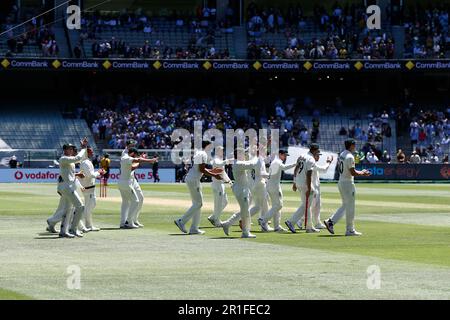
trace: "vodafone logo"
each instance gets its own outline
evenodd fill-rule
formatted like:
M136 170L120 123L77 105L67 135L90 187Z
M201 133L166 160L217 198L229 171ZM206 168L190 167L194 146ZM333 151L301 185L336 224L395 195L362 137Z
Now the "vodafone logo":
M57 179L59 175L59 173L57 172L45 171L30 172L16 171L14 175L15 180L19 181L24 179L27 181L32 181L36 180L41 181L52 181Z
M14 177L15 175L15 179L17 180L21 180L23 177L23 173L20 171L16 171Z
M443 178L448 179L450 178L450 167L445 166L441 168L440 173Z

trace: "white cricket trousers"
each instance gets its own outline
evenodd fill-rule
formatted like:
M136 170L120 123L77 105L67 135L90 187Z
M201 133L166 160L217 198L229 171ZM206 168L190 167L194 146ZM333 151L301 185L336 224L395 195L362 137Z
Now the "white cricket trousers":
M61 195L61 199L63 203L61 205L65 208L65 212L62 221L61 229L60 233L67 233L69 230L74 232L77 231L79 225L83 215L84 209L84 205L78 192L68 187L57 188Z
M268 201L267 197L268 197L266 189L266 184L263 182L257 182L259 183L255 183L251 192L253 200L254 205L253 206L250 210L250 215L253 216L259 213L259 217L263 217L268 211Z
M250 223L249 200L249 192L248 188L243 188L235 184L232 186L232 190L236 198L239 205L240 211L234 214L227 220L223 223L230 226L240 220L242 221L242 234L247 236L250 232Z
M282 190L280 185L278 189L274 189L268 188L268 192L272 205L271 209L263 216L264 221L267 222L271 219L273 218L274 228L277 229L280 227L281 214L281 210L283 206L283 195Z
M211 184L214 198L214 211L212 216L212 220L213 219L217 221L220 220L220 217L223 211L227 205L228 203L228 199L227 195L225 191L225 187L224 183L214 183L214 182Z
M306 227L307 229L311 229L313 225L313 223L311 215L311 205L313 200L313 196L312 191L308 196L307 191L308 190L304 187L300 188L298 188L299 194L300 192L301 203L299 207L288 220L293 224L297 223L303 216L303 219L307 218Z
M342 205L329 219L335 224L342 218L345 212L346 218L346 225L347 231L354 231L355 205L355 187L354 182L350 181L338 181L338 187L341 197L342 201Z
M60 194L60 198L58 206L54 214L46 220L52 225L55 225L63 220L67 209L66 207L67 203ZM73 208L70 209L73 211Z
M144 196L141 188L137 180L135 178L133 181L133 186L135 191L138 196L139 200L139 202L136 214L135 215L135 220L133 220L134 222L139 221L139 217L143 206Z
M321 208L321 196L320 189L318 189L312 193L310 197L311 203L310 209L312 218L312 221L315 227L316 226L321 222L320 214ZM299 220L298 223L299 225L303 225L305 219L305 215L301 215Z
M90 189L86 190L83 192L85 207L83 216L84 222L84 224L86 228L92 228L93 226L92 213L94 209L96 206L96 199L95 188Z
M199 229L201 214L201 210L203 203L202 185L201 185L200 181L195 180L193 181L186 181L186 184L189 190L191 196L192 204L191 206L181 218L183 224L185 224L192 219L192 223L190 228L190 232L195 232Z
M143 199L143 194L140 188L136 189L133 180L128 183L119 183L118 185L120 193L122 198L121 213L120 225L122 226L126 224L126 223L131 224L137 222L138 210L142 207Z

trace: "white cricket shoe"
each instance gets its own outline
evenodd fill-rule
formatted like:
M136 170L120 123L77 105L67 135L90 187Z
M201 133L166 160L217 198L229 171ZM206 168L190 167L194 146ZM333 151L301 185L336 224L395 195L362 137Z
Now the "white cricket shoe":
M191 235L201 235L205 234L205 231L198 229L196 230L192 230L188 233Z
M89 230L87 231L92 232L97 232L101 230L102 229L93 226L87 229Z
M75 238L75 235L69 232L65 232L67 233L59 233L59 237L62 238Z
M224 232L227 236L229 236L229 232L230 226L228 223L222 223L222 227Z
M271 227L270 229L272 229L272 230L269 230L269 229L268 223L262 218L258 218L258 223L261 227L262 231L265 232L273 231L273 230Z
M81 238L83 237L83 233L78 230L69 230L69 234L70 233L75 236Z
M319 233L320 231L321 230L314 228L316 227L311 227L313 228L308 228L306 229L306 233Z
M215 227L219 227L221 226L221 222L215 219L211 216L210 216L207 218L210 223Z
M55 224L50 223L48 219L47 222L48 226L47 226L46 230L51 233L58 233L58 232L55 227Z
M138 221L135 221L134 224L140 228L143 228L145 226Z
M326 229L326 226L322 223L320 222L316 224L315 228L318 229Z
M133 222L130 223L126 223L125 225L125 229L137 229L140 227L138 226Z
M292 233L296 233L295 227L293 225L289 220L286 220L285 223L288 228Z
M243 233L241 236L241 238L256 238L256 235L253 234L249 232L250 233Z
M280 232L280 233L284 232L288 232L288 229L285 228L281 226L278 227L273 230L276 232Z
M265 226L265 230L262 226L261 228L261 231L264 232L271 232L275 231L274 228L270 227L267 223Z
M346 236L360 236L363 234L355 230L351 230L353 231L347 231L345 235Z
M87 233L91 231L90 228L88 228L84 227L79 230L83 233Z
M176 219L178 220L174 220L175 225L184 233L187 233L187 231L184 224L181 219Z

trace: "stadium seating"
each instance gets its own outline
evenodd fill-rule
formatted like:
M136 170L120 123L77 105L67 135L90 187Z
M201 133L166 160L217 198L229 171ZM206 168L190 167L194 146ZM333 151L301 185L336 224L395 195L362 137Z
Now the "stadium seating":
M187 27L177 27L173 21L168 21L164 19L152 19L153 33L145 33L142 31L130 31L129 27L118 26L112 27L106 27L100 32L96 33L97 40L110 40L114 37L115 39L124 41L132 47L141 47L147 40L152 48L157 41L161 41L164 45L173 49L180 48L186 49L193 35L188 29ZM230 57L234 59L235 53L233 39L233 35L229 33L224 33L216 30L214 40L214 46L217 51L222 51L226 49L230 50ZM92 48L93 40L87 40L83 42L83 47L86 57L93 57Z
M22 110L19 112L1 110L0 119L0 136L11 148L24 149L58 149L62 148L63 144L70 142L76 145L83 137L87 136L91 144L96 150L96 146L92 135L85 121L80 119L66 119L62 117L61 113L50 110L47 107L45 112L27 111Z
M343 127L347 130L359 123L362 129L367 132L370 121L367 119L353 119L352 117L344 116L327 115L319 117L320 123L320 131L317 142L323 150L339 153L343 150L344 142L348 139L348 135L339 135L339 131ZM392 135L388 138L384 136L382 142L370 142L381 150L387 150L391 156L395 155L397 149L396 142L396 125L394 120L390 120L389 123L392 130ZM305 123L310 124L312 123L312 117L302 117ZM311 130L311 127L307 128Z

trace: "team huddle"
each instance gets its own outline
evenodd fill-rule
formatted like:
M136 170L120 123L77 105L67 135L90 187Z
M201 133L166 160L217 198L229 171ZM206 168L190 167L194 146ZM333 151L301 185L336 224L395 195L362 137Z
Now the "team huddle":
M251 232L251 217L259 213L258 224L263 232L289 232L296 233L295 225L309 233L316 233L325 228L334 235L334 226L346 213L346 236L354 236L361 235L354 227L355 203L355 195L354 176L367 176L371 173L366 170L359 171L355 169L355 160L353 155L356 145L354 140L347 140L345 144L345 150L340 155L338 160L339 180L338 186L342 200L342 206L328 219L322 223L320 217L321 202L320 187L320 173L326 172L333 160L332 156L327 159L327 166L321 166L317 164L320 158L320 150L318 144L311 144L307 154L299 157L295 163L290 165L285 164L288 153L284 150L280 150L277 156L270 162L269 171L266 170L266 164L269 160L264 149L261 145L252 159L245 159L245 154L236 148L233 159L223 159L223 149L219 147L212 161L208 161L204 143L202 150L196 150L193 159L193 165L186 176L186 183L189 189L192 201L192 205L182 217L173 221L183 233L196 234L205 233L199 227L203 199L202 186L200 182L203 175L212 176L212 188L214 196L214 213L207 218L214 227L222 227L225 234L229 235L230 227L238 221L242 232L241 238L256 238ZM285 223L287 229L281 225L281 211L283 207L283 194L281 186L282 172L295 167L294 174L293 190L300 193L301 205ZM221 222L220 217L228 202L224 184L231 184L231 188L239 206L239 211L226 220ZM223 169L226 164L232 164L233 183ZM192 220L189 233L186 228L186 222ZM208 164L212 164L213 170L206 169ZM272 205L269 210L269 199ZM268 225L273 222L273 228ZM250 209L250 202L254 203Z
M254 147L251 158L239 149L235 149L233 159L224 159L223 147L216 148L213 160L209 159L205 149L209 142L204 143L201 149L195 150L192 165L185 180L191 196L192 205L185 214L174 222L183 233L196 234L204 234L200 227L201 209L203 204L202 177L206 175L211 177L214 200L213 214L207 217L212 226L223 228L224 234L229 235L231 226L238 222L242 232L242 238L256 238L251 232L251 217L258 215L258 223L262 232L297 232L295 225L309 233L316 233L325 228L334 235L334 225L346 214L346 236L362 235L354 228L355 206L355 192L354 177L371 175L367 170L359 171L355 169L355 140L347 140L345 144L345 150L340 155L338 161L339 181L338 186L343 205L328 219L321 223L320 212L321 208L320 175L328 170L333 161L333 157L328 157L324 166L318 164L321 155L319 145L311 143L308 153L299 157L295 163L286 166L287 151L282 150L270 161L264 146ZM57 234L56 223L61 223L59 236L66 238L83 237L84 233L101 230L93 225L92 213L96 205L95 180L105 175L105 169L95 170L91 160L93 153L86 138L81 141L81 149L78 153L76 146L69 144L63 145L63 156L59 159L60 175L58 179L57 191L60 196L58 208L52 216L47 219L47 231ZM120 163L120 174L118 185L122 200L120 222L120 229L132 229L144 227L138 220L143 205L144 195L134 173L141 163L154 163L159 161L157 157L149 159L146 154L140 154L131 141L122 153ZM285 222L287 229L281 225L281 213L283 206L283 192L281 186L282 172L294 168L293 191L300 194L300 206ZM222 222L221 216L228 203L225 184L230 184L240 210ZM233 182L224 170L226 165L232 165ZM189 232L185 225L192 220ZM76 164L80 165L80 170L76 173Z

